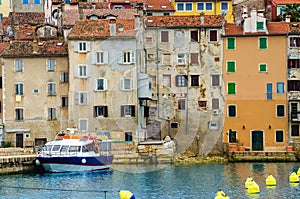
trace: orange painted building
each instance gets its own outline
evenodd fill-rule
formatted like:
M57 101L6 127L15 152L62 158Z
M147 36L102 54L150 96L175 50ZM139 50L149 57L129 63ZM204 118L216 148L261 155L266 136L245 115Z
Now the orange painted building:
M289 31L289 24L285 22L267 22L263 16L258 16L256 10L251 10L251 16L245 19L242 25L230 24L226 24L223 35L224 47L223 72L226 98L225 107L224 138L224 143L235 143L248 149L254 151L278 151L283 150L288 140L287 134L288 130L287 85L287 73L286 69L287 51L287 34Z

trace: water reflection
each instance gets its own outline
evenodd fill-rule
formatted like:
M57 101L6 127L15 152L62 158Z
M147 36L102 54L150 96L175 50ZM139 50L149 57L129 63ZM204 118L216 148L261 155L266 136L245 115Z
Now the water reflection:
M213 199L218 189L222 189L231 199L242 199L246 198L253 199L270 199L299 198L300 189L299 183L289 183L289 172L296 171L300 166L300 162L294 163L239 163L217 164L210 164L183 166L162 166L153 165L149 166L135 165L116 165L109 171L92 172L82 173L67 173L53 174L17 175L1 176L0 181L2 188L0 191L0 198L41 198L72 198L97 198L118 199L118 190L122 189L129 190L139 199L150 199L154 198L163 199L185 198L194 199ZM245 188L245 182L248 176L252 177L260 187L260 194L249 194ZM277 182L277 186L267 187L265 181L268 174L272 174Z

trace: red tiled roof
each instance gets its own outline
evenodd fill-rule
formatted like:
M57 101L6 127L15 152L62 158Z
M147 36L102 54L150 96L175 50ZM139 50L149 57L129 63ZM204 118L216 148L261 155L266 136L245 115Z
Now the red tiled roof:
M143 0L110 0L110 3L123 3L121 4L126 3L142 3L145 1Z
M241 25L239 26L235 24L231 23L226 23L225 26L225 35L249 35L254 34L252 35L263 34L287 34L290 30L289 23L285 22L268 22L267 24L267 28L268 32L257 32L253 33L249 32L245 33L243 31L243 26Z
M146 0L146 2L145 9L147 10L151 10L168 11L174 11L174 7L173 6L169 0Z
M82 7L84 9L93 8L94 5L96 7L93 9L108 9L109 7L109 6L108 2L79 2L79 7Z
M3 57L9 57L22 56L26 57L39 56L67 56L68 52L67 51L66 45L67 45L65 41L59 40L50 40L46 41L43 41L42 44L44 45L38 45L38 42L28 41L12 41L9 47L10 48L5 49L2 54ZM57 44L61 43L64 45L59 45Z
M109 37L110 35L110 20L108 19L102 19L98 20L83 20L77 21L68 36L69 38L76 37ZM136 35L136 31L134 29L134 19L116 19L116 36L132 36Z
M117 16L118 19L123 18L134 18L135 15L137 15L137 10L135 9L115 10L117 9L83 9L83 14L84 18L85 18L90 15L94 14L100 16L113 15Z
M66 9L63 13L62 20L62 24L65 26L73 26L78 19L79 21L79 12L77 6L76 8L72 8Z
M146 21L145 22L146 26L149 27L169 27L188 26L222 26L222 16L218 15L204 15L204 24L200 24L200 16L148 16Z
M300 0L274 0L272 1L276 4L283 4L281 5L290 4L300 4Z
M14 31L15 39L27 39L32 40L36 36L35 32L35 28L27 24L23 24L25 25L20 25L16 27L15 28L15 33Z
M14 25L24 24L28 24L35 25L44 23L45 19L45 14L42 12L10 12L6 22L6 24L10 24L11 26L12 22Z

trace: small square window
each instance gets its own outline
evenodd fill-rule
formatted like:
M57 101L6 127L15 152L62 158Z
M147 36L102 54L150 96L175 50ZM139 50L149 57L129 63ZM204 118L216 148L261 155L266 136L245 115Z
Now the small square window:
M94 117L99 118L104 117L108 117L108 107L106 106L94 106Z
M178 110L185 110L186 105L185 104L185 99L178 99Z
M209 41L212 42L217 42L218 40L218 31L216 30L209 30Z
M199 75L191 75L191 86L199 86Z
M228 2L221 2L221 10L223 11L227 11L228 9Z
M259 64L259 71L262 72L267 72L267 64Z
M228 108L228 117L236 117L236 105L229 105Z
M283 142L284 140L284 134L283 130L277 130L275 131L276 135L276 142Z
M226 70L227 68L227 72L235 72L236 70L236 68L235 61L227 61L226 65L227 64Z
M211 75L211 85L214 86L220 86L220 75Z
M219 123L217 122L209 122L209 129L214 130L218 130L219 128Z
M167 31L161 31L161 42L169 42L169 32Z
M207 106L207 101L198 101L198 104L199 108L205 108L206 110Z

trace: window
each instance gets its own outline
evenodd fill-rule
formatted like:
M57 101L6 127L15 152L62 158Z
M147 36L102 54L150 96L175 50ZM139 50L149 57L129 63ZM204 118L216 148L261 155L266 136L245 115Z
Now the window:
M184 3L177 3L177 11L184 11Z
M48 95L56 95L56 84L52 82L51 82L47 84L47 91Z
M179 53L177 56L177 64L180 65L184 65L185 63L185 54L183 53Z
M104 62L104 52L96 52L96 63L99 64L103 64Z
M185 6L186 7L186 11L192 11L192 3L186 3Z
M291 136L299 136L300 135L299 132L299 124L294 124L292 125L291 126Z
M81 52L87 52L87 43L85 42L79 42L78 44L79 46L78 51Z
M214 130L218 130L219 128L219 123L217 122L209 122L209 129Z
M284 94L284 83L282 82L277 82L276 85L276 93L279 94Z
M223 11L227 11L228 9L228 2L221 2L221 10Z
M108 107L106 106L94 106L94 117L108 117Z
M264 50L262 49L267 49L267 38L263 37L259 38L259 49Z
M227 72L235 72L236 70L236 65L235 61L227 61L226 63L227 67L226 65Z
M106 91L107 89L108 82L107 79L103 78L99 78L95 80L95 90L98 91Z
M24 119L23 112L24 112L23 108L16 108L15 111L15 119L18 120L23 120Z
M64 83L68 82L69 80L69 73L67 72L63 72L59 73L61 74L61 82Z
M204 108L206 111L207 107L207 101L198 101L198 105L200 108Z
M217 30L209 30L209 42L217 42L218 40L218 34L217 36L218 32Z
M34 0L34 4L40 4L40 0Z
M298 59L288 59L288 67L289 69L293 68L298 69L300 68L300 60Z
M229 82L228 85L228 94L236 94L236 83L232 82Z
M267 72L267 64L259 64L259 72Z
M276 142L283 142L284 140L284 134L283 130L276 130L275 132Z
M198 31L196 30L192 31L191 32L191 42L198 42Z
M134 117L135 115L135 106L133 105L124 105L122 106L121 107L121 117Z
M88 129L88 120L86 119L80 119L79 122L79 130L82 132L86 132Z
M171 75L165 75L164 73L163 78L162 85L165 87L170 88L171 86Z
M146 43L151 43L152 44L153 43L152 38L151 36L146 36Z
M288 80L288 91L300 91L300 81L298 80Z
M190 54L191 58L191 64L199 65L197 64L199 64L199 59L198 61L199 54L197 53L192 53Z
M235 38L227 38L227 49L230 50L235 50L235 44L236 46L235 42Z
M176 86L180 87L184 87L188 85L187 82L188 84L188 79L187 75L177 75L176 78Z
M125 132L125 141L131 142L132 140L133 142L132 132Z
M85 78L89 75L87 75L87 69L88 71L87 66L88 65L78 65L78 77ZM77 76L76 74L75 76Z
M219 109L219 99L217 98L213 98L212 101L212 109L217 110Z
M191 75L191 86L199 86L199 75Z
M23 95L24 93L24 88L23 83L16 83L15 86L15 95Z
M197 2L197 10L200 11L198 10L202 11L206 8L204 8L204 3L203 2L199 2L198 4Z
M61 96L61 107L68 107L68 97L63 96L62 98Z
M272 100L272 83L267 83L266 87L267 93L266 91L267 96L267 100Z
M163 54L162 57L162 61L163 65L170 65L171 63L170 58L171 60L171 54Z
M55 120L56 118L56 109L54 108L48 108L48 120Z
M295 120L297 121L298 119L298 103L291 103L291 117L292 121Z
M15 72L23 72L23 60L15 60Z
M169 32L167 31L161 31L161 42L169 42Z
M131 64L135 63L135 55L134 51L129 50L127 51L120 51L118 54L118 63L121 64Z
M29 0L22 0L22 4L28 4L29 2Z
M212 9L212 4L213 3L209 2L205 4L206 8L207 11L211 11Z
M276 113L277 117L284 117L285 115L285 109L284 111L285 107L284 105L277 105L276 108Z
M197 10L200 11L205 11L203 10L211 11L212 9L212 3L210 2L205 2L207 3L203 2L198 2L197 5Z
M88 100L87 98L88 96L87 94L89 93L85 91L82 92L75 92L74 95L74 103L80 105L86 105Z
M178 110L185 110L185 99L178 99Z
M121 90L126 91L132 91L133 89L133 79L131 78L122 78L121 81Z
M229 129L228 137L229 143L236 143L237 141L237 132L233 130Z
M220 75L211 75L211 85L214 86L220 86Z
M263 30L264 28L264 22L257 22L257 28L258 32L259 30Z
M55 71L56 61L57 60L52 59L48 59L47 62L47 70L48 72L53 71Z
M228 108L228 117L236 117L236 105L229 105Z
M290 37L290 47L299 47L300 45L300 37Z

